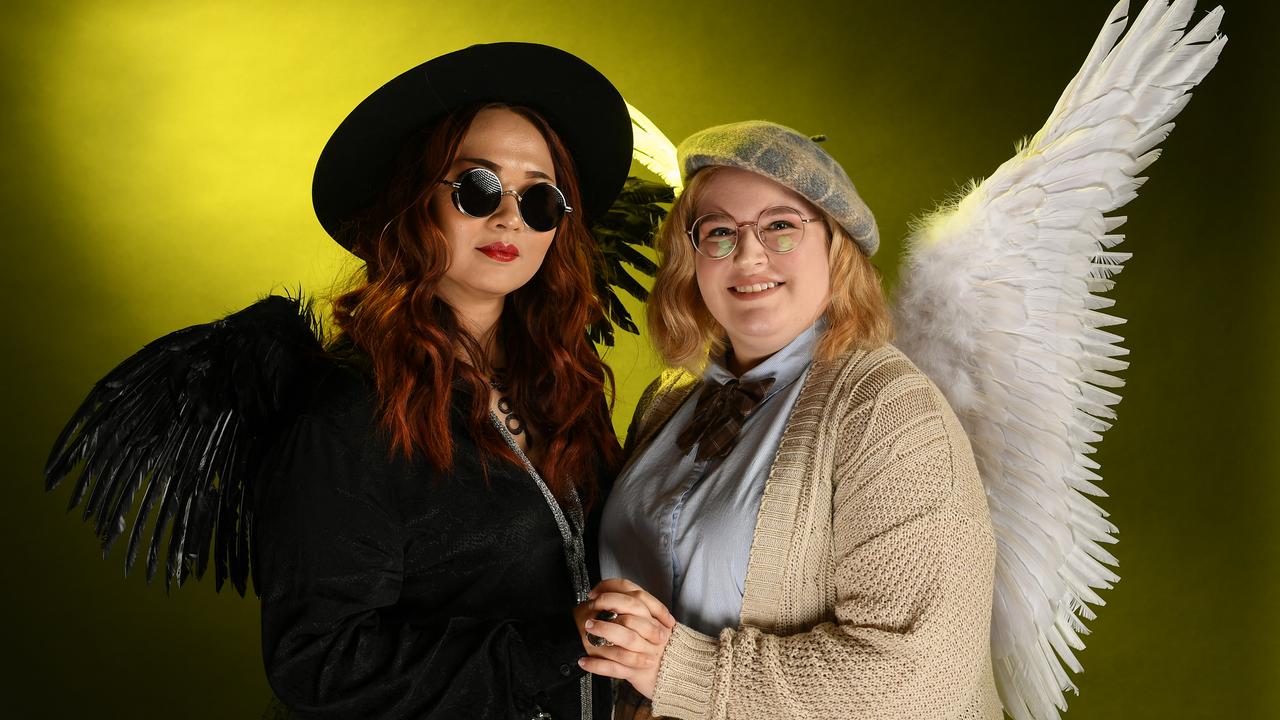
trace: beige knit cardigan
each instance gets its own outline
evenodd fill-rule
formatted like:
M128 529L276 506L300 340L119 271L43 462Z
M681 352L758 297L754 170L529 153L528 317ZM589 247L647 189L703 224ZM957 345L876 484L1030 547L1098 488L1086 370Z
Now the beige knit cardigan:
M896 349L887 345L873 351L853 351L831 362L814 362L780 441L762 496L749 560L739 628L726 628L715 638L678 624L662 657L653 705L654 714L688 720L732 718L1000 718L1002 713L993 679L989 640L995 546L984 493L965 432L937 388ZM638 405L626 443L632 456L650 440L699 382L685 371L668 370L649 386Z

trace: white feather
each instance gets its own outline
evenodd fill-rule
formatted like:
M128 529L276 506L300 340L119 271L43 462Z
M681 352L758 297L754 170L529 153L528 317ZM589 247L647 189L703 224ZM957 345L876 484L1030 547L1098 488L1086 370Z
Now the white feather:
M677 159L676 148L660 129L640 111L628 103L627 107L632 121L633 137L633 158L654 173L678 195L682 188L681 175Z
M1117 582L1116 560L1102 545L1115 542L1116 528L1086 495L1105 498L1091 453L1110 424L1123 382L1112 374L1126 368L1119 336L1101 329L1124 321L1102 311L1114 303L1097 295L1111 289L1129 254L1111 251L1124 237L1113 233L1125 218L1104 216L1132 200L1192 89L1214 65L1226 39L1216 33L1224 11L1217 7L1188 31L1194 0L1150 0L1126 33L1127 1L1117 3L1076 77L1069 83L1044 126L986 180L968 187L963 197L926 217L911 235L895 309L900 346L942 389L968 431L988 496L997 543L996 582L992 628L993 665L1005 711L1018 720L1055 720L1066 707L1063 691L1076 689L1066 670L1083 670L1073 651L1083 650L1084 622L1103 601L1098 592Z

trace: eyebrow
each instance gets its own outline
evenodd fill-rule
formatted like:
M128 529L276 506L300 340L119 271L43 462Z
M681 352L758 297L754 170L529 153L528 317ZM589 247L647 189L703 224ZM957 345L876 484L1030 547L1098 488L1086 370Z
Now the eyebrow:
M491 170L497 173L503 169L503 166L490 160L482 158L466 157L460 157L455 160L455 162L469 163L479 165ZM551 181L551 177L545 173L537 170L530 170L525 173L526 178L542 178Z

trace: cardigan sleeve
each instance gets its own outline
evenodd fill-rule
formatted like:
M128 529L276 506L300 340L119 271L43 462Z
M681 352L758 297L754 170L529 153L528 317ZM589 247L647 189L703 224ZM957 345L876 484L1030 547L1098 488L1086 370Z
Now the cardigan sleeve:
M282 443L259 505L255 549L262 606L263 655L270 686L297 718L342 718L529 717L542 694L583 675L575 662L584 652L569 608L557 616L523 621L448 615L413 616L396 607L405 573L404 535L388 470L369 459L348 425L323 417L302 417Z
M920 374L901 377L878 392L861 417L851 410L829 448L818 450L833 453L832 559L835 596L833 619L792 635L772 634L753 627L723 630L716 639L681 625L676 629L663 656L654 702L655 714L688 719L736 717L852 718L871 717L915 718L984 717L992 711L979 689L982 660L989 657L989 634L995 549L985 502L967 438L937 389Z

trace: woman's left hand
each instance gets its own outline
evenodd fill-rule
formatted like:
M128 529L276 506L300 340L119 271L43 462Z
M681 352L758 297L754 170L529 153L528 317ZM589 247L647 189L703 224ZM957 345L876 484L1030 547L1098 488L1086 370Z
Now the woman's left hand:
M589 656L580 660L580 666L594 674L626 680L645 697L651 698L655 690L660 662L675 621L665 605L631 581L616 578L603 581L592 590L591 606L596 611L608 610L619 614L616 619L609 621L591 619L585 622L585 630L608 641L611 645L593 646L588 649Z

